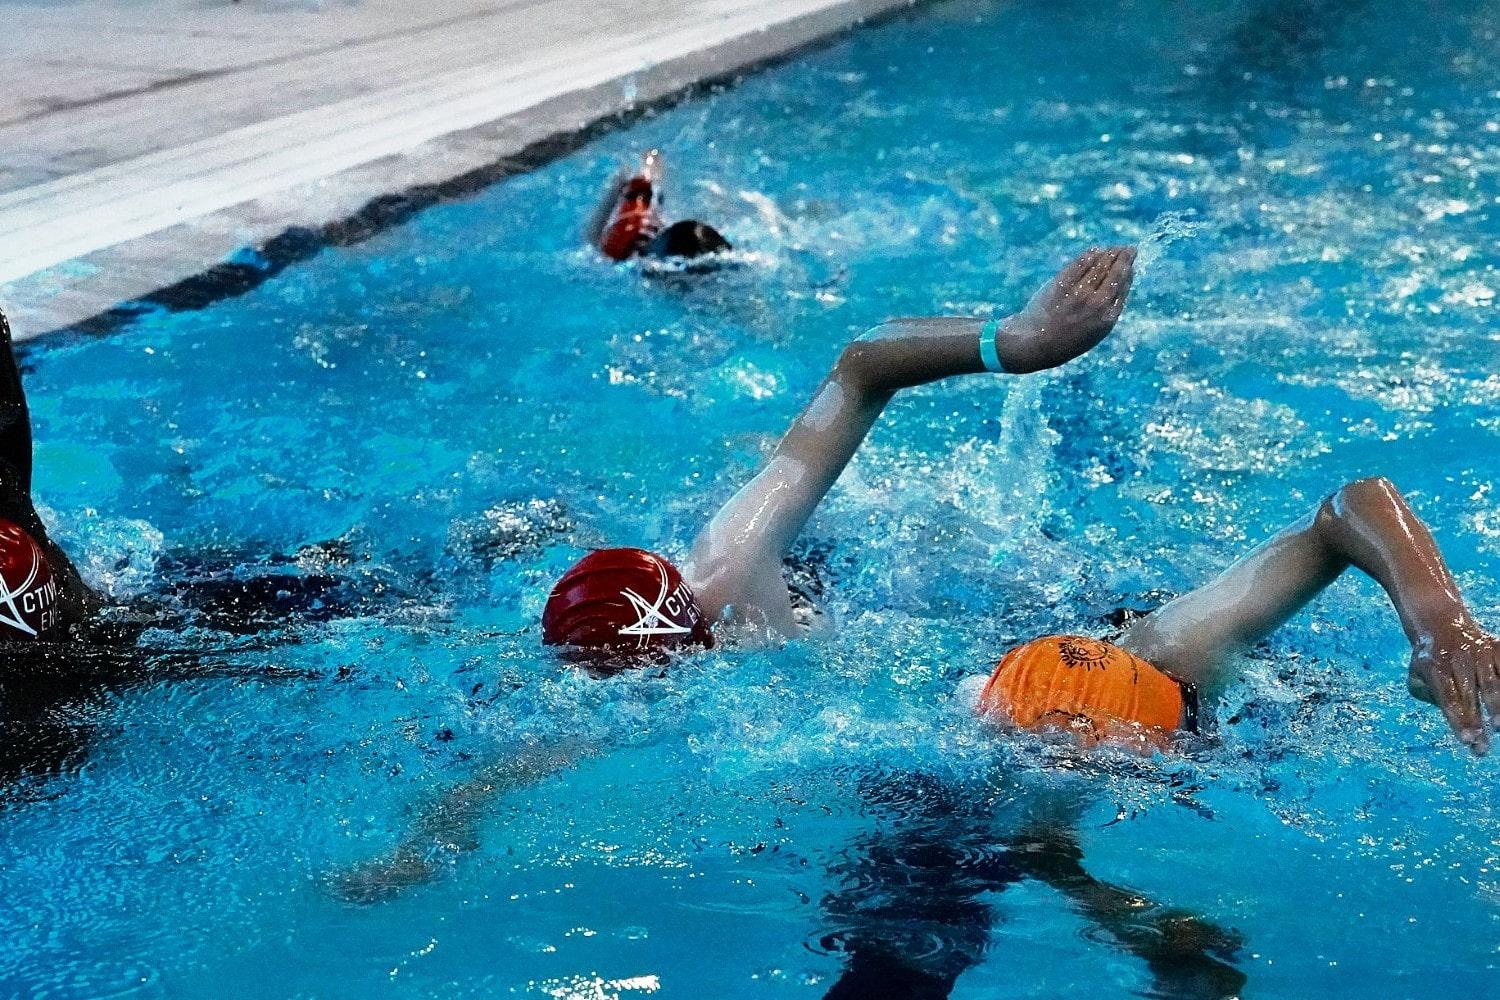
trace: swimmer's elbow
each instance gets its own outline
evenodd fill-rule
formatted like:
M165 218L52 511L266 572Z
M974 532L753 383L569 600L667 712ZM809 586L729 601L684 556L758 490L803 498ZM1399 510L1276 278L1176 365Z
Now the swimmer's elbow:
M1320 525L1333 521L1340 521L1350 515L1403 502L1404 498L1398 487L1389 479L1383 476L1372 476L1349 482L1327 497L1319 506L1317 517Z
M1394 482L1383 476L1372 476L1353 481L1345 485L1340 492L1355 502L1370 502L1387 501L1392 498L1399 498L1403 495Z
M1349 482L1323 500L1313 515L1313 527L1318 538L1333 551L1340 551L1350 525L1380 515L1381 511L1388 512L1406 509L1404 497L1398 487L1389 479L1383 476L1373 476Z

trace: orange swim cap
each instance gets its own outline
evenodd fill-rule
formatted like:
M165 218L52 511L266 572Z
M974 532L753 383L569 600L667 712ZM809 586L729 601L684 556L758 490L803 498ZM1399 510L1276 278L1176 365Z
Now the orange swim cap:
M1155 747L1165 747L1172 733L1182 725L1187 702L1180 684L1151 664L1108 642L1077 636L1049 636L1010 650L1001 660L981 694L977 711L983 715L998 713L1024 729L1055 727L1075 732L1087 747L1111 738L1141 739Z

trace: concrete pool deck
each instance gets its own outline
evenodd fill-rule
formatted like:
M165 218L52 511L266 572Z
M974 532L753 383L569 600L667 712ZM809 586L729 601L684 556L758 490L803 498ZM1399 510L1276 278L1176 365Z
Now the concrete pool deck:
M544 141L780 55L868 18L911 7L919 0L431 0L419 6L396 0L245 0L70 0L41 4L0 0L8 54L0 63L0 296L21 338L82 322L209 269L234 251L301 226L313 230L353 217L373 198L471 174Z

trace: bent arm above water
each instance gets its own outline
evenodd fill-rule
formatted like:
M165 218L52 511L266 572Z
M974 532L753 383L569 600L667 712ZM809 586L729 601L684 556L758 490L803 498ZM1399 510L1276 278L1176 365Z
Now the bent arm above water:
M1025 373L1060 365L1095 346L1113 328L1129 290L1135 253L1127 248L1088 251L1068 265L1017 314L1000 323L968 318L899 319L888 322L846 348L807 406L790 427L761 471L721 508L696 539L687 566L688 579L705 611L716 620L729 608L731 617L789 635L794 633L790 602L780 574L781 560L853 456L890 399L901 389L986 370L982 337L992 337L998 371Z
M1412 648L1409 681L1414 694L1439 705L1457 735L1477 753L1489 748L1482 717L1488 711L1491 724L1500 726L1500 643L1475 622L1432 535L1389 479L1373 478L1350 483L1322 501L1317 508L1242 558L1210 583L1175 600L1133 625L1120 644L1180 677L1201 684L1217 684L1226 656L1269 635L1352 565L1381 584L1396 611Z

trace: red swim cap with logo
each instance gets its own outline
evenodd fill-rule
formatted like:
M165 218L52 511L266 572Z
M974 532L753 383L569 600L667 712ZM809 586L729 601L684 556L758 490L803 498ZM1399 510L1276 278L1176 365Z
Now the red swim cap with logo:
M554 587L545 606L542 619L544 644L627 651L681 646L712 646L712 635L706 618L680 572L669 561L636 547L594 550L569 569Z
M34 639L57 623L59 613L58 600L58 587L41 547L24 529L12 522L0 518L0 639Z

